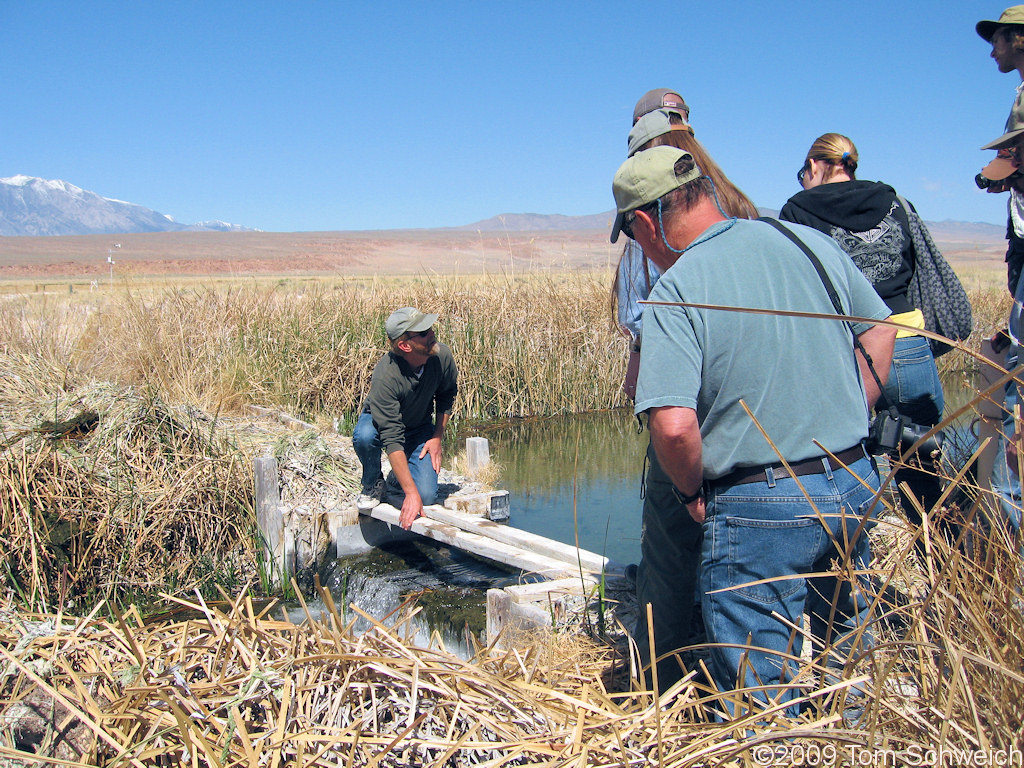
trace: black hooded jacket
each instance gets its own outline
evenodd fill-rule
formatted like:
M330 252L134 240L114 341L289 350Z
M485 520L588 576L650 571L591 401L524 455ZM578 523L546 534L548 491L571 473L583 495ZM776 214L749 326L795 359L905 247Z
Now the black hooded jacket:
M780 212L780 219L810 226L832 237L851 258L895 315L914 310L907 296L907 289L914 271L914 252L907 214L892 187L880 182L853 180L844 182L826 183L800 192L790 198Z

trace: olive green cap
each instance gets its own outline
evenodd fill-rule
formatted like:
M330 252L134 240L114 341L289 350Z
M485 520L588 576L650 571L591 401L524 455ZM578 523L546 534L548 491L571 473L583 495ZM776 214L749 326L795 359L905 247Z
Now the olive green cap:
M701 177L701 171L694 162L692 169L678 176L675 167L680 160L687 157L693 162L692 154L674 147L658 146L636 153L621 165L613 178L613 195L616 201L617 211L611 234L611 243L617 241L626 214L656 201L673 190Z
M976 25L976 32L985 40L991 43L993 37L997 29L1002 26L1013 25L1024 25L1024 5L1018 5L1006 9L1002 14L998 20L985 20L979 21Z
M686 115L679 110L668 108L664 108L655 110L644 115L636 122L628 136L628 157L633 156L641 147L655 138L674 130L685 130L692 134L692 130L686 121ZM672 115L677 116L680 122L672 123Z

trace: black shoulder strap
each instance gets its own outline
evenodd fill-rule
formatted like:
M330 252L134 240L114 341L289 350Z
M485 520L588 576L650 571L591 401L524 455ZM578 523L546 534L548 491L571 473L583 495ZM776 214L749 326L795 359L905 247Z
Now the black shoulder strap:
M831 280L817 256L795 233L775 219L768 217L759 217L758 221L762 221L772 226L788 238L801 249L811 262L824 286L838 315L845 315L838 295ZM879 390L879 402L882 408L886 410L890 407L884 395L884 388L874 367L872 359L863 346L848 320L844 322L852 333L854 346L860 351L864 358Z
M772 226L788 238L803 251L814 267L828 294L837 314L846 315L843 309L838 295L828 275L820 261L810 248L794 233L774 218L766 217L760 217L757 221L762 221Z

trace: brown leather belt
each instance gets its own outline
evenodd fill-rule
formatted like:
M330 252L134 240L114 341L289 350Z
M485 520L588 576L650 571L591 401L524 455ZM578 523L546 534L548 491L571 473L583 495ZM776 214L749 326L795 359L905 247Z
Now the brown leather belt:
M866 456L864 448L858 445L835 454L835 458L830 456L813 458L790 464L788 471L781 463L754 467L741 467L722 477L710 481L711 486L729 486L757 482L767 482L767 470L770 468L775 479L821 473L825 471L823 462L825 458L832 470L838 470Z

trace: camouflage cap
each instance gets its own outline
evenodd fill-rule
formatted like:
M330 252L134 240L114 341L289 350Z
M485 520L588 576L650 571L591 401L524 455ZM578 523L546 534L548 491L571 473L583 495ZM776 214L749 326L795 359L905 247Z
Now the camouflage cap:
M1013 25L1024 25L1024 5L1018 5L1006 9L1002 14L998 20L985 20L979 21L976 25L976 32L985 40L991 43L993 37L998 28L1002 26Z
M694 159L689 153L675 147L659 146L638 153L626 160L617 171L613 180L613 194L616 202L617 212L611 234L611 242L616 242L627 214L659 199L670 192L700 177L702 172L695 164L680 176L676 172L676 164L684 158Z

